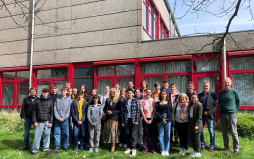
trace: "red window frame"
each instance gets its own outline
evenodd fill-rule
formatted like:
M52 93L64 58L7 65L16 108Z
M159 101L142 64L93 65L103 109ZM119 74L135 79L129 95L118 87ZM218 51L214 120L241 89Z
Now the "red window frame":
M244 69L234 70L230 70L229 65L229 58L233 58L250 57L254 57L254 50L248 50L250 51L246 50L248 51L241 51L227 52L227 59L226 63L227 67L227 70L228 74L227 72L228 78L229 76L232 80L232 74L251 73L254 73L254 69ZM241 105L239 109L240 110L254 110L254 106L251 106Z
M145 5L145 8L142 8L146 10L146 24L145 28L143 25L143 28L152 39L161 39L168 38L169 36L169 30L166 25L163 19L160 14L159 9L158 11L157 7L153 1L154 0L143 0L143 4ZM150 21L149 14L151 14L152 18L152 22ZM155 14L156 12L157 16L156 18ZM151 27L153 28L150 28L150 24L151 22ZM162 34L163 31L163 36Z

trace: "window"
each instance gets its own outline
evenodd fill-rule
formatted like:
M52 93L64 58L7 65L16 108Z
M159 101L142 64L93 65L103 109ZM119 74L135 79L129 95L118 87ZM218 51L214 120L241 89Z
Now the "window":
M18 82L17 85L17 89L16 104L18 105L22 105L22 102L25 97L29 95L29 82Z
M100 95L104 95L104 90L105 86L114 87L114 83L117 82L119 82L120 86L120 90L122 88L127 88L127 85L129 81L133 81L134 75L134 64L127 64L125 65L121 65L105 66L101 66L97 67L97 79L96 77L97 83L97 88L99 92Z
M2 86L3 97L2 100L2 105L12 105L13 103L13 90L14 84L12 83L4 83Z
M151 74L160 73L164 73L165 71L165 63L148 63L146 64L142 64L142 73L145 74Z
M186 88L187 84L189 81L189 77L187 76L169 76L168 79L170 84L173 83L175 83L177 87L177 91L180 93L184 93L186 92Z
M154 83L157 82L159 82L161 85L162 88L163 77L144 77L144 81L145 79L148 83L148 88L152 89L152 92L155 92L156 91L154 87Z
M166 63L166 67L167 73L183 72L191 72L191 61L180 61L176 62L168 62Z
M158 10L154 4L152 0L143 0L143 27L153 40L154 39L161 39L168 38L169 36L169 31L164 22L162 18L160 18ZM156 26L160 25L159 26L159 27ZM156 34L160 33L159 34L159 35Z
M74 88L75 88L79 89L82 84L86 86L87 91L90 92L94 87L94 68L92 67L83 67L81 68L75 68L74 71Z
M58 68L56 69L51 69L41 70L37 70L37 96L39 97L41 94L41 90L44 88L51 89L51 85L56 84L58 86L57 93L60 94L60 89L65 86L65 82L67 81L67 69L65 68Z
M219 63L220 65L220 60L218 59L210 59L208 60L200 60L194 61L193 66L193 70L196 71L216 71L219 66L220 68Z
M229 61L229 66L230 70L234 70L249 69L254 69L254 57L242 57L240 58L230 58Z

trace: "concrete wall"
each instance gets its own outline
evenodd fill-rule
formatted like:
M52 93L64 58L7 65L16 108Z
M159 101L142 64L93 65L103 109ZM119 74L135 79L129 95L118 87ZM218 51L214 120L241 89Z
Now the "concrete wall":
M115 58L115 59L132 58L137 57L137 46L142 37L140 30L140 26L142 26L142 1L132 0L45 0L36 0L35 34L34 45L34 65L61 63L71 62L94 61ZM27 7L31 6L31 1L25 0L20 2L26 7L22 9L18 7L12 7L16 4L6 4L12 15L11 17L6 10L0 10L0 24L5 24L0 26L0 67L11 67L28 65L30 53L30 33L26 29L30 30L29 11ZM23 17L25 15L29 18ZM7 63L5 61L12 61Z

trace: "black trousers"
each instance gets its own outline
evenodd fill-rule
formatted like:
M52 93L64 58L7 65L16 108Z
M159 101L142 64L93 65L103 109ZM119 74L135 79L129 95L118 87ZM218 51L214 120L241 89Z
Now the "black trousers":
M127 123L126 130L128 138L128 147L131 149L136 149L137 139L137 131L138 125L134 125L132 122L132 120L133 119L129 118Z
M175 122L175 127L177 130L178 136L179 134L180 144L182 148L183 148L183 147L188 150L188 132L189 122L180 123L176 121Z
M190 119L189 124L189 130L191 143L194 150L194 151L199 152L200 152L201 145L200 134L202 133L196 133L195 130L195 124L192 119L191 121Z
M175 143L177 141L179 137L175 126L174 128L171 123L171 127L170 138L170 143L173 143L173 134L174 136L175 141L174 139Z

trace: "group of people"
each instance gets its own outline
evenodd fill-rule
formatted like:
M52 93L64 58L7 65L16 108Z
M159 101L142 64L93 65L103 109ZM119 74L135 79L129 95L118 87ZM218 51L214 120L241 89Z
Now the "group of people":
M155 93L150 89L146 80L141 81L140 88L134 89L133 81L128 83L128 89L123 88L119 90L120 84L116 82L113 89L105 85L105 93L102 97L97 90L93 89L90 95L87 92L85 85L81 85L79 89L71 88L69 81L61 90L61 94L57 95L57 85L51 85L51 94L47 88L42 89L41 96L36 98L36 88L30 88L28 97L24 98L20 115L21 119L25 126L24 142L25 146L24 150L29 150L29 134L32 123L35 128L34 138L32 146L32 155L37 153L40 147L44 147L42 151L48 151L50 143L50 135L52 130L54 142L55 150L59 150L62 136L63 138L63 147L66 152L70 144L74 140L74 152L78 151L78 146L81 151L85 151L84 148L85 138L89 133L89 153L94 152L99 152L99 148L100 138L105 143L111 143L111 153L115 152L116 144L119 143L119 147L123 147L128 149L123 153L135 156L137 148L142 148L143 153L149 152L149 145L148 138L151 137L150 150L153 154L157 153L157 143L159 143L161 155L165 156L169 156L170 144L179 145L178 139L179 137L181 149L178 154L186 155L190 143L195 151L189 155L192 157L201 157L201 151L205 151L205 144L203 132L203 125L207 123L210 136L210 148L207 152L213 152L215 145L215 138L214 127L215 115L219 102L220 106L220 121L222 125L222 130L225 150L229 150L229 143L228 128L230 128L233 138L233 148L235 153L239 152L239 143L237 131L237 123L236 114L240 106L240 100L237 91L231 88L232 82L230 78L224 79L224 89L219 92L218 100L215 93L210 91L210 85L209 81L203 81L203 91L199 94L193 90L195 87L193 82L188 82L186 93L178 93L176 83L169 84L168 80L163 81L162 88L159 82L154 82Z

